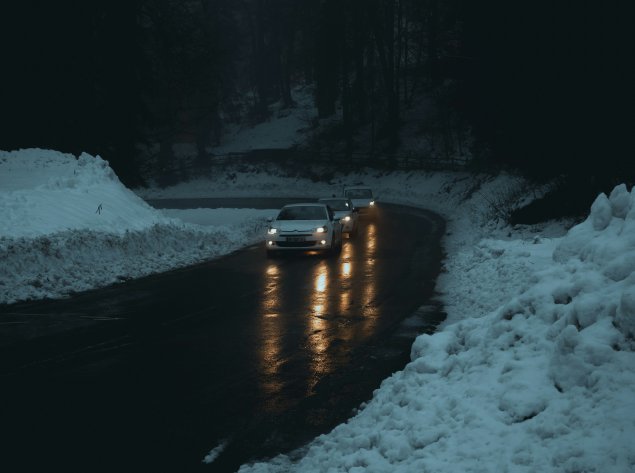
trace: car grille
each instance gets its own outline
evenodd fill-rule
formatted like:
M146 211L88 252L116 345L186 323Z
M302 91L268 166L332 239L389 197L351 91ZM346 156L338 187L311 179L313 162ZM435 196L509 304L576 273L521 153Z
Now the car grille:
M279 241L275 244L280 247L294 248L305 247L315 246L317 242L315 241L294 242L284 241Z

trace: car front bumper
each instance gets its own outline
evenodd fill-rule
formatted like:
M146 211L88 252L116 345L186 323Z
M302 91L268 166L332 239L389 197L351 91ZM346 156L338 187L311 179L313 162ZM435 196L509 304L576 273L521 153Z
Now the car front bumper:
M332 237L328 234L290 234L280 233L282 234L271 235L267 235L265 241L265 245L268 251L297 250L327 250L331 248L332 242Z

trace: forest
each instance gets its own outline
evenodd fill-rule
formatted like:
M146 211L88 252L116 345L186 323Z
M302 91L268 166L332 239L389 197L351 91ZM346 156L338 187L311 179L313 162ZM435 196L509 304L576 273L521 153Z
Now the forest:
M140 144L155 144L162 160L171 160L171 145L184 139L195 144L201 160L221 137L228 123L252 124L267 119L271 103L294 107L293 92L298 85L312 89L316 112L315 123L331 118L329 132L305 146L319 150L389 156L402 152L404 129L416 130L440 156L469 155L469 170L490 172L512 170L538 180L558 179L581 189L603 189L619 181L634 183L635 171L633 162L635 58L635 6L631 0L513 2L501 0L98 0L79 0L3 2L1 19L3 124L0 129L0 149L39 147L77 153L84 151L105 157L127 185L142 185Z

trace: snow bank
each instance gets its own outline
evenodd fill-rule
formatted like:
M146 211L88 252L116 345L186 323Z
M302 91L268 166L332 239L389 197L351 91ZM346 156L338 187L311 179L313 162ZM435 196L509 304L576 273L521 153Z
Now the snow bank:
M171 218L152 208L134 193L122 185L105 160L84 153L79 157L50 150L31 149L9 152L0 151L0 304L33 298L56 297L198 262L223 254L255 241L260 237L267 213L260 211L244 212L230 221L221 215L210 219L209 210L198 212L196 219L207 226L185 223L181 220L192 220L193 214L172 213Z
M387 380L355 417L291 455L281 455L265 463L242 466L240 472L415 472L635 472L635 450L631 449L635 431L635 358L633 341L635 313L635 204L635 190L630 193L620 185L609 196L599 195L587 220L557 239L525 232L511 238L489 228L485 233L491 235L472 247L458 245L448 257L449 271L441 282L451 321L438 333L418 337L412 347L411 363Z
M67 230L84 230L105 231L111 233L123 233L127 231L140 231L157 224L163 224L168 221L131 191L122 185L106 161L84 153L78 158L68 154L47 150L30 149L10 152L0 152L0 222L0 233L2 237L17 238L22 237L31 238Z
M626 336L633 337L635 333L635 191L628 192L623 184L614 189L609 198L603 193L593 203L589 217L584 222L572 229L559 245L554 254L554 259L563 266L564 272L560 286L561 297L572 300L567 314L567 322L584 329L608 319Z

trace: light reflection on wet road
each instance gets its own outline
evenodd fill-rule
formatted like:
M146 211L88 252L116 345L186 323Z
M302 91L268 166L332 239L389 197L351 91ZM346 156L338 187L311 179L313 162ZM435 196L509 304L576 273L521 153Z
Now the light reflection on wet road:
M247 459L285 451L342 422L361 401L368 399L381 380L406 362L413 336L412 325L420 331L433 328L442 315L437 310L408 323L408 337L400 332L400 323L421 305L429 302L441 257L439 238L444 228L441 220L426 211L383 205L374 219L366 218L357 238L345 240L339 256L287 255L268 260L261 245L204 264L63 300L11 306L14 311L50 313L53 323L77 327L74 331L0 347L0 382L9 388L0 393L4 428L13 433L1 471L53 470L58 471L233 471ZM200 462L204 455L222 441L229 445L211 469ZM100 315L106 312L115 319L90 326L67 314ZM24 468L3 468L19 460Z
M269 400L263 408L273 414L290 400L274 402L281 394L281 389L289 375L285 370L286 355L282 348L287 343L284 338L297 338L298 334L282 326L283 314L295 313L299 320L305 320L306 326L303 335L306 341L304 348L308 350L309 361L305 394L309 396L314 394L314 386L322 378L337 369L341 369L349 360L346 356L335 357L332 345L338 345L347 350L359 342L372 336L378 311L374 301L376 286L375 262L378 236L375 223L368 222L364 236L358 240L345 239L339 258L323 259L309 255L309 260L303 262L305 274L293 274L294 279L305 277L307 287L303 291L289 283L286 268L289 256L268 261L263 280L260 342L263 396ZM282 305L289 300L295 301L293 306L287 308Z

